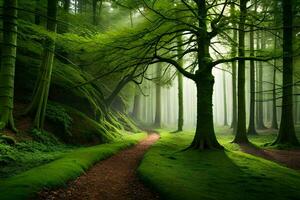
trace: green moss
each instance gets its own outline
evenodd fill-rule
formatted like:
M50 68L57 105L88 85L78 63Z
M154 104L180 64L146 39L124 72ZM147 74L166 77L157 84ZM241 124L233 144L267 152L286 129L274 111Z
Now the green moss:
M114 154L120 150L135 144L140 140L145 137L146 133L144 133L125 136L114 143L110 144L105 144L92 147L82 148L78 149L66 154L59 159L44 165L37 167L15 176L7 179L0 180L0 194L1 200L10 200L29 199L34 197L36 193L44 188L50 188L62 186L66 184L66 182L77 177L90 167L96 162L100 160L104 159Z
M138 171L143 181L161 193L164 198L170 200L196 200L200 199L223 200L261 200L269 199L276 200L287 200L298 199L300 195L300 173L294 170L279 165L273 162L262 159L248 154L242 153L236 145L230 143L232 136L227 134L219 137L219 141L226 147L226 151L210 151L202 152L193 150L181 151L192 141L193 133L187 133L183 132L174 134L164 132L161 135L161 140L156 143L145 156L143 161ZM259 138L253 138L255 141Z

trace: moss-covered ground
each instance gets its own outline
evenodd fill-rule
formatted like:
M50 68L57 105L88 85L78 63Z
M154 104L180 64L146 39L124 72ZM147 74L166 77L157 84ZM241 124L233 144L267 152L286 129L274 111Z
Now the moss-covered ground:
M52 188L62 186L66 184L66 182L79 176L96 162L104 159L116 153L120 150L135 144L146 136L145 132L137 134L125 134L117 140L112 143L99 145L91 147L72 148L64 147L55 149L47 153L47 152L40 150L40 151L35 147L31 147L35 151L30 153L23 150L19 152L15 150L15 157L23 157L23 163L38 163L41 165L25 171L23 167L23 172L7 178L0 178L0 200L9 200L28 199L33 197L36 193L44 188ZM47 165L42 163L48 161Z
M218 139L225 147L225 151L208 151L202 152L195 150L181 151L189 145L193 137L193 132L170 133L165 131L161 131L161 138L146 154L138 170L140 176L145 183L152 187L160 193L164 199L173 200L267 200L295 200L300 199L300 175L299 171L290 169L273 162L244 153L240 151L239 146L231 143L233 137L228 130L218 128L217 132L227 133L225 134L218 134ZM251 136L250 139L254 144L260 146L275 139L275 134L266 133L259 136Z

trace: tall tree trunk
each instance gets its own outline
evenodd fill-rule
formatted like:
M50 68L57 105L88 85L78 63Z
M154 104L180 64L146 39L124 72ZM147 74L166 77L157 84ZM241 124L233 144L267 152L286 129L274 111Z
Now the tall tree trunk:
M35 89L32 101L27 111L27 112L35 115L34 123L34 127L39 129L43 128L48 98L50 85L54 60L55 40L51 38L47 38L44 45L45 45L44 50L41 66L41 68L38 80L36 89ZM52 32L56 32L57 28L56 16L57 14L57 0L48 0L47 15L47 30Z
M157 80L156 85L156 106L155 115L155 119L154 123L155 127L160 128L161 126L161 86L160 81L161 77L162 65L159 63L158 62L156 73Z
M282 108L282 112L279 133L276 140L273 144L288 144L299 145L299 142L296 136L295 131L293 116L293 42L293 11L293 7L292 0L282 0L283 15L283 28L284 26L283 33L283 53L284 51L283 58L283 89Z
M231 128L233 128L233 133L237 132L236 131L237 119L237 91L236 93L237 87L237 82L236 80L237 76L236 67L237 69L236 62L237 61L234 61L230 64L232 64L232 119ZM231 56L234 57L235 57L237 53L236 49L237 35L237 31L235 30L233 30L233 43L231 49ZM230 12L232 16L234 16L235 10L235 6L232 2L230 9ZM237 27L235 23L233 23L233 28L235 28Z
M252 59L250 62L250 111L249 109L250 115L249 119L248 134L251 135L256 135L257 133L255 127L255 63ZM250 56L253 57L254 57L254 29L252 25L250 28Z
M198 24L200 28L199 33L197 39L198 53L198 69L196 73L196 77L195 81L197 89L197 119L196 132L193 140L189 148L204 150L205 149L224 149L218 142L215 135L213 119L212 99L214 82L214 78L212 74L212 70L208 63L211 57L209 53L210 40L208 38L207 28L206 21L207 16L206 1L204 0L197 0L197 6L199 18Z
M277 111L276 94L276 68L274 68L273 71L273 83L272 100L272 121L271 128L274 129L278 129ZM276 64L276 61L275 62Z
M264 111L263 92L263 64L262 62L258 62L258 84L257 82L258 88L258 94L257 111L257 117L256 115L257 120L257 124L256 124L258 129L266 129L266 127L264 123ZM264 51L265 47L264 35L262 31L260 38L261 37L260 39L258 37L258 42L260 41L260 49Z
M40 14L41 16L40 7L40 0L35 0L35 24L38 25L40 24Z
M226 92L227 94L226 90L227 92L226 83L226 75L224 70L223 72L223 98L224 102L223 100L224 106L224 124L222 125L227 126L228 126L227 113L227 98L226 94L227 96Z
M273 83L272 100L272 121L271 128L274 129L278 129L277 114L277 109L276 100L277 102L276 97L277 99L276 94L276 73L277 61L275 58L274 62L273 77ZM275 52L278 47L277 42L278 44L277 39L277 38L275 35L275 41L274 48Z
M140 113L141 103L141 96L139 92L138 93L137 88L136 86L136 90L134 98L134 102L132 116L135 118L133 119L139 120Z
M177 130L178 132L183 130L184 120L183 111L184 107L183 102L183 77L181 73L179 73L177 74L178 80L178 115ZM179 36L178 39L178 56L179 54L178 63L179 63L182 68L183 66L183 58L181 57L183 52L182 48L183 44L181 36Z
M240 59L238 62L238 113L237 124L237 128L234 140L233 142L238 143L248 143L248 140L246 132L246 122L245 101L245 60ZM238 51L239 57L244 57L245 55L245 51L244 53L245 47L245 23L247 10L246 6L247 2L247 0L240 0L240 8L239 25L239 29L238 33L239 37L239 44Z
M92 4L93 16L93 25L96 25L94 26L98 25L97 16L97 4L98 0L92 0Z
M16 130L14 123L13 115L14 97L14 89L15 67L16 60L17 40L17 19L18 15L17 8L17 0L4 0L3 5L3 37L2 50L0 72L0 130L4 128L8 127L15 131Z

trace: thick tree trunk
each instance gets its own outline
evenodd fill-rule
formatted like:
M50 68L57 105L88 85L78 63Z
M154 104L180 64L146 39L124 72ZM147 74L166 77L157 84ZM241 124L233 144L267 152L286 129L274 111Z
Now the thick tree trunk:
M196 2L198 11L199 18L198 24L200 28L199 34L197 38L197 42L198 50L197 54L198 64L198 69L196 73L196 78L192 80L194 80L196 84L197 90L197 119L196 132L192 143L189 148L204 150L207 149L224 149L218 142L216 138L214 130L212 100L214 82L214 78L212 74L212 70L209 66L211 58L209 51L210 42L207 31L206 19L207 17L206 0L200 0Z
M224 149L218 142L215 135L214 128L213 118L212 105L212 98L213 92L214 78L211 73L207 73L196 80L197 94L197 119L196 132L192 143L190 148L203 150L206 149Z
M248 143L248 140L246 130L246 122L245 101L245 60L240 59L238 62L238 111L237 128L234 140L233 142L238 143ZM240 8L239 25L239 29L238 33L239 37L239 46L238 51L239 57L244 57L245 55L245 30L244 32L245 27L245 23L247 8L246 9L247 0L240 0Z
M155 127L160 128L161 126L161 86L160 82L161 74L161 69L162 65L159 63L158 62L156 74L157 79L156 86L156 106L155 115L155 119L154 123Z
M248 134L251 135L256 135L257 133L255 127L255 63L254 61L250 61L250 111L249 109L250 114L249 119ZM250 56L254 57L254 33L253 26L251 26L250 29Z
M4 128L8 127L15 131L16 131L14 123L13 115L14 95L14 89L15 67L16 58L17 42L17 19L18 15L17 10L17 0L4 0L3 5L3 37L2 50L0 72L0 130Z
M49 91L51 80L53 66L55 46L55 41L51 38L47 38L44 45L45 45L44 52L41 65L41 69L40 71L36 89L35 89L32 102L29 107L27 112L35 115L34 123L34 127L39 129L43 128L48 99ZM56 32L57 28L56 18L57 12L57 0L48 0L47 17L47 30L52 32Z
M236 70L237 66L236 65L236 61L234 61L230 64L232 64L232 117L231 128L233 128L233 133L237 132L236 131L237 117L237 91L236 93L237 85L237 80L236 82L237 75ZM236 44L232 44L231 51L231 56L234 57L235 57L237 53L236 50ZM232 2L230 9L230 12L232 16L234 16L235 10L235 6ZM237 42L237 31L235 30L233 30L233 41L234 43ZM236 28L236 24L234 22L233 24L233 28Z
M295 132L293 116L293 45L292 41L293 39L293 7L292 0L282 0L283 15L283 28L284 26L283 35L283 53L284 51L283 60L283 90L282 107L282 111L280 127L278 136L276 140L273 144L288 144L299 145L299 142L296 136Z

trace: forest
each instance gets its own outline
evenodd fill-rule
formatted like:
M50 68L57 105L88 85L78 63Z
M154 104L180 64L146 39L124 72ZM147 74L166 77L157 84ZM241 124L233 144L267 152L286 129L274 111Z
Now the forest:
M0 200L159 200L300 200L300 0L0 0Z

